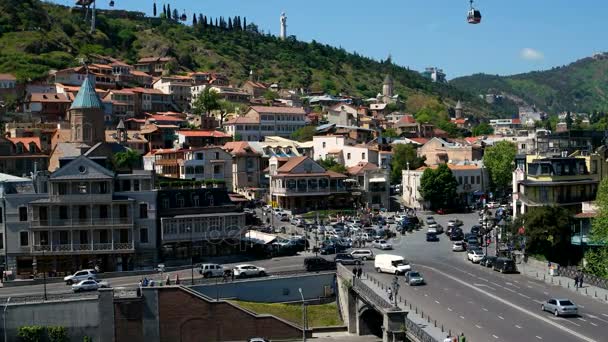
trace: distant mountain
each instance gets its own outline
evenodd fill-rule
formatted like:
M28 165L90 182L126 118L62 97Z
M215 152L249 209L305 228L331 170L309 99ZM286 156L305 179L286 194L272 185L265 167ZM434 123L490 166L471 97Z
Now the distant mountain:
M93 34L89 33L90 22L84 20L84 12L78 8L70 8L34 0L0 0L0 72L14 73L22 81L44 78L50 69L61 69L79 64L77 57L92 53L112 56L133 64L139 58L149 56L175 56L179 64L173 67L176 73L194 70L223 72L228 76L233 84L238 85L248 79L251 70L259 81L279 84L285 88L297 89L302 88L334 94L346 94L363 98L374 97L382 90L383 79L388 72L392 75L395 85L395 92L405 99L411 98L416 105L405 109L415 112L419 107L421 98L429 103L440 103L444 111L461 99L468 113L476 117L491 117L510 116L514 106L488 105L477 96L449 85L433 83L416 72L388 61L378 61L317 42L302 42L290 37L284 41L264 33L244 17L224 18L210 18L197 14L197 25L187 25L166 17L159 8L159 17L151 18L139 12L97 10L97 29ZM188 14L186 23L193 23L193 14Z
M502 76L479 74L453 79L450 83L454 86L463 90L477 94L497 93L521 99L528 104L550 113L555 113L565 111L586 112L601 111L608 111L608 53L603 53L582 59L566 66L557 67L544 71L538 71L509 76Z

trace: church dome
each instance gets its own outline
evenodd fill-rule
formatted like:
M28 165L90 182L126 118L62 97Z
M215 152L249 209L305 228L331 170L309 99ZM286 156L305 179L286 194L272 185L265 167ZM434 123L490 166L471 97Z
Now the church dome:
M70 107L70 111L72 109L94 108L103 109L103 105L101 100L95 90L93 83L90 79L90 77L86 77L80 88L80 89Z

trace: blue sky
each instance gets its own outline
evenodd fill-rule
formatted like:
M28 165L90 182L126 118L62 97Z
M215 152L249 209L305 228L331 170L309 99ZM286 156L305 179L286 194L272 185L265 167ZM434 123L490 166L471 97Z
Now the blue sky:
M468 25L465 20L469 0L300 0L174 0L165 2L158 0L157 4L160 11L164 2L181 11L203 13L209 16L246 16L249 22L254 21L262 30L278 34L280 12L285 11L288 17L288 33L304 41L315 40L378 59L384 59L390 53L395 63L419 70L427 66L443 67L449 78L480 72L503 75L545 69L566 64L601 51L608 51L608 46L604 45L608 10L608 0L478 0L475 5L482 11L483 19L481 25ZM152 0L115 0L117 8L152 12ZM108 1L99 1L99 7L107 7ZM54 1L65 4L71 0Z

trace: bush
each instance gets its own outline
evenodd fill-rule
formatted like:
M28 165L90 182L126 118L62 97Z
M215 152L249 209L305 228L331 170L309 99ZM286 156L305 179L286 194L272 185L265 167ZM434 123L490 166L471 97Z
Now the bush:
M61 326L49 326L48 328L47 326L47 331L48 337L51 342L65 342L69 341L67 330L65 327Z
M44 327L40 326L23 326L19 328L18 333L18 337L22 340L26 342L37 342L42 341L43 337L44 329Z

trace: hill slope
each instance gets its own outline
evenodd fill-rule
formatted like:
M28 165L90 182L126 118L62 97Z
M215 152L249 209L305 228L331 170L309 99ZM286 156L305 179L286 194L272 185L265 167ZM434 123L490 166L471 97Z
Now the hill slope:
M0 0L0 72L14 72L21 81L44 78L50 69L58 69L77 65L77 57L91 53L110 55L132 63L142 56L174 55L179 62L176 71L201 70L222 72L228 75L233 83L238 84L248 78L250 70L254 70L256 77L265 82L277 82L288 88L303 88L337 94L341 93L363 97L374 97L382 88L382 82L386 73L391 73L395 81L395 91L405 99L415 99L406 109L415 113L428 104L441 103L440 110L445 112L460 99L472 114L479 117L512 115L513 106L491 107L472 94L448 85L435 84L423 78L416 72L389 62L381 62L313 41L308 43L298 41L292 37L283 42L275 37L259 33L255 25L248 25L248 30L229 30L200 25L188 26L166 19L144 17L143 13L119 11L97 11L97 31L89 35L89 23L83 20L83 13L79 10L41 2L37 0Z
M480 74L454 79L449 83L463 90L478 94L490 93L494 92L509 95L513 95L520 98L530 105L534 105L543 110L553 113L564 111L591 112L595 110L600 111L608 111L608 54L597 55L592 58L584 58L566 66L553 68L550 70L527 73L504 77L492 75Z

